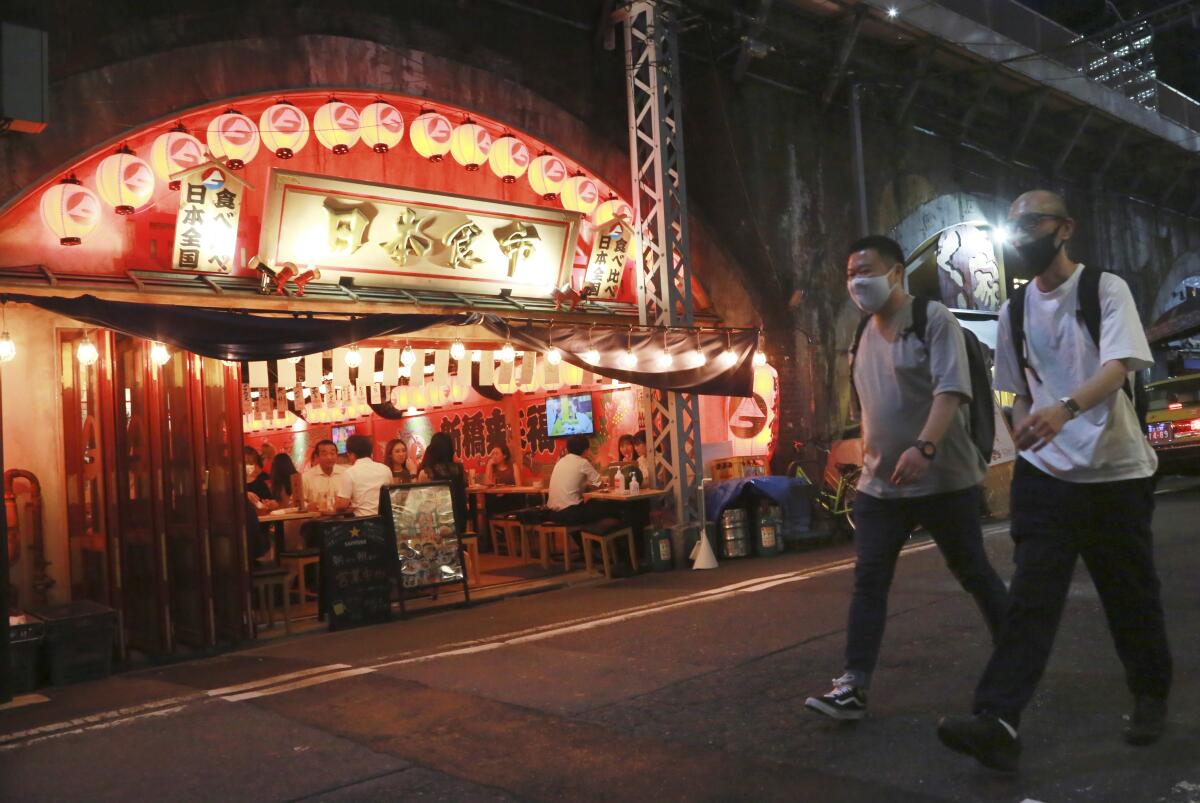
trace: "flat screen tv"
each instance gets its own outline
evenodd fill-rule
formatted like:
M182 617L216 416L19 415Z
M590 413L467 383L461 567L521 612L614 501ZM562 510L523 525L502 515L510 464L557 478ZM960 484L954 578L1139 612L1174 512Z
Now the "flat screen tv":
M588 435L594 434L594 423L591 393L547 397L546 402L547 435L554 438L579 434Z
M353 423L348 425L336 425L332 427L331 440L335 443L338 454L346 454L346 441L350 436L355 434L356 427Z

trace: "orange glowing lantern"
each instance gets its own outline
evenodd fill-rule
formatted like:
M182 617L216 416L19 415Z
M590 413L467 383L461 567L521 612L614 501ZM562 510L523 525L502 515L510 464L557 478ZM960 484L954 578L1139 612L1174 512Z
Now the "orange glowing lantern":
M382 101L377 101L363 108L360 114L360 132L363 142L369 146L377 153L386 153L403 140L404 128L403 116L397 108L390 104Z
M528 179L532 189L546 200L553 200L557 199L562 186L568 175L565 163L559 158L551 154L547 151L543 151L539 156L533 159L528 168Z
M560 194L560 202L564 209L588 215L597 208L599 201L599 188L596 182L582 173L582 170L578 172L563 183Z
M313 128L319 142L337 155L343 155L360 140L360 120L358 112L351 106L336 99L332 99L316 110L313 120Z
M280 159L290 159L306 145L310 135L310 126L306 115L294 105L286 101L280 101L264 110L260 117L259 128L263 143Z
M478 171L483 162L487 161L493 140L489 132L484 128L467 117L462 124L455 129L451 137L450 146L450 151L453 158L471 172Z
M488 156L489 165L495 175L507 184L513 183L526 172L530 162L530 155L528 147L518 139L510 134L505 134L494 141Z
M59 237L61 246L79 245L83 238L96 228L100 219L100 201L93 192L80 184L73 175L63 179L61 183L50 188L43 194L40 203L40 212L44 224Z
M209 151L216 160L225 159L227 168L238 171L256 156L261 142L258 130L250 118L231 108L211 121L208 127L206 137Z
M180 189L180 181L171 177L198 165L204 161L204 145L180 124L172 129L158 136L152 144L150 162L157 177L167 183L170 190Z
M595 226L599 228L612 221L619 219L632 226L634 218L632 207L627 203L611 193L608 198L596 208L592 219Z
M417 153L432 162L440 162L450 149L453 130L451 123L445 116L430 110L423 110L421 114L414 120L410 129L410 140Z
M96 172L96 183L98 192L103 200L114 208L118 215L131 215L136 209L145 205L152 199L154 188L154 174L149 164L135 155L127 146L121 146L116 152L104 158L100 163Z

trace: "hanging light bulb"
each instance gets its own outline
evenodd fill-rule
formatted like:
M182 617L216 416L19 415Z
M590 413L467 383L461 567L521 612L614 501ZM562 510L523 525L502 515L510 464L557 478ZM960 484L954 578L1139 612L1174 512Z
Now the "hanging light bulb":
M99 353L97 347L92 341L89 334L85 334L85 338L80 344L76 352L77 358L82 365L89 366L94 365L97 361L99 357Z
M546 361L549 365L556 366L560 364L562 360L562 352L556 347L551 346L546 353L545 356Z
M404 367L409 368L415 363L415 354L410 345L406 344L400 355L400 359L401 363Z
M754 367L761 367L767 365L767 358L764 352L755 350L756 351L752 359L752 363Z
M584 361L593 365L599 365L601 358L599 351L594 347L593 339L594 325L588 330L588 349L580 356Z
M513 363L516 356L515 350L511 343L506 342L499 352L500 360L505 363Z
M451 346L449 351L450 355L455 361L462 361L466 353L466 349L464 343L460 340L455 340Z
M730 333L727 330L727 348L718 358L723 367L732 367L737 361L737 353L732 349Z
M151 360L156 364L160 366L165 365L170 359L170 353L165 344L156 340L151 346L150 355Z
M4 363L12 361L16 355L16 347L14 342L10 336L6 328L0 335L0 363Z
M356 368L360 367L362 360L357 344L350 346L344 355L344 361L348 368Z
M618 360L619 366L626 370L633 370L637 367L638 359L632 348L632 326L627 335L627 348L625 352L621 354Z
M674 363L674 358L669 349L668 336L668 331L664 329L663 334L663 351L656 361L657 367L661 370L670 370Z
M701 346L700 335L700 330L697 328L695 335L695 347L691 356L691 361L695 367L701 367L707 364L708 358Z

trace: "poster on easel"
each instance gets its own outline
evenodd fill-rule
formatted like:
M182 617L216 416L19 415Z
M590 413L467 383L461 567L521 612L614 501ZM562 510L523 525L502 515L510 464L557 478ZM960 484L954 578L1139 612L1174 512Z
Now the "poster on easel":
M462 585L464 606L470 603L462 541L460 535L464 523L456 520L452 488L447 481L384 486L381 490L380 514L382 520L394 536L402 617L405 613L405 600L421 596L437 597L441 589L447 586Z

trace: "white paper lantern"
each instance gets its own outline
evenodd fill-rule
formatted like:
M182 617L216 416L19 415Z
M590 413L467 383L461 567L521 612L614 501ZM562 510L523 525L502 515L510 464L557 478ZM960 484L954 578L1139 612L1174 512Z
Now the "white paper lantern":
M568 175L565 163L558 157L544 150L539 156L533 159L528 168L528 180L532 189L546 200L553 200L557 199L562 186Z
M493 172L498 177L505 183L512 184L527 171L530 161L530 153L528 147L518 139L510 134L506 134L494 141L488 156L488 163Z
M260 117L259 128L263 143L280 159L290 159L306 145L310 135L310 124L304 112L291 103L281 101L265 109Z
M492 145L492 137L486 129L468 118L452 133L450 152L454 159L469 171L477 171L487 159Z
M256 156L261 142L258 130L251 119L233 109L230 109L214 118L208 126L206 139L209 151L215 159L227 159L226 165L232 170L241 169Z
M610 195L607 200L600 204L593 213L592 220L596 227L601 227L616 219L621 219L632 227L634 220L633 208L627 203L614 195Z
M360 140L360 120L358 112L349 104L333 99L316 110L313 120L313 128L318 141L337 155L343 155Z
M563 183L560 195L560 202L564 209L588 215L597 208L599 201L599 188L596 182L581 172L578 172Z
M128 215L150 202L154 191L154 173L149 164L137 156L126 147L122 146L117 152L104 158L98 166L96 173L96 185L102 199L120 215Z
M200 141L180 125L158 136L152 145L150 162L157 177L167 183L170 190L179 190L180 181L170 177L204 162L204 147Z
M7 329L0 334L0 363L10 362L16 358L16 346Z
M432 162L440 162L446 153L450 151L453 128L450 122L445 116L433 111L425 110L414 120L409 131L410 141L418 154Z
M83 238L96 228L100 219L100 200L93 192L80 184L74 177L70 176L57 185L50 187L43 195L40 202L40 212L44 225L60 238L60 245L67 246L79 245Z
M397 107L382 101L377 101L363 108L360 117L360 131L363 142L369 146L377 153L386 153L404 139L404 119Z

